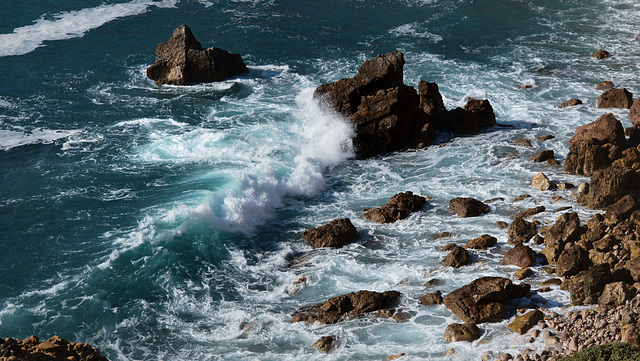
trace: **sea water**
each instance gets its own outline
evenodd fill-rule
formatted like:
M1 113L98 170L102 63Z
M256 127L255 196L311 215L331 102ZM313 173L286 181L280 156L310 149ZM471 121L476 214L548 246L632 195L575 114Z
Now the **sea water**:
M516 267L499 265L503 254L511 247L496 221L508 221L516 211L543 204L548 210L537 218L551 223L566 205L585 219L594 212L574 204L571 191L542 192L530 187L531 177L541 170L553 180L578 184L588 179L563 173L562 167L530 163L532 154L551 148L562 163L568 151L567 142L576 128L611 110L624 125L631 126L626 110L597 109L595 83L606 80L639 94L640 4L632 0L581 1L397 0L382 1L162 0L5 1L0 11L0 337L59 336L95 345L111 360L372 360L405 352L407 360L474 360L487 351L515 353L529 347L542 349L505 328L509 320L481 325L483 337L471 343L447 344L442 336L447 325L459 320L443 306L421 306L418 297L435 289L447 293L481 276L511 277ZM438 132L434 147L401 151L366 159L356 159L351 141L355 131L337 114L321 109L311 96L318 85L354 75L364 60L396 50L405 53L405 83L415 87L421 79L438 83L447 109L463 106L468 98L489 98L500 125L470 137ZM250 73L220 83L185 86L159 86L146 78L145 69L155 61L154 50L179 24L187 24L204 47L216 46L242 55ZM377 291L398 290L404 294L399 306L412 317L405 322L366 316L330 325L291 323L290 314L298 308L361 289ZM424 209L397 223L380 225L362 218L362 209L384 205L392 195L409 190L432 199ZM359 230L359 241L340 249L313 249L302 240L302 231L348 216ZM484 233L498 237L498 247L473 253L473 264L456 269L441 267L443 244L461 244ZM460 196L490 201L491 214L464 220L448 212L448 200ZM556 289L534 296L532 301L559 312L569 299L567 292ZM329 355L320 354L310 345L324 335L336 335L341 345ZM528 281L535 289L548 277L538 265ZM561 110L561 101L579 97L585 104ZM614 57L599 61L589 56L602 47ZM522 138L530 140L533 147L512 144ZM543 143L535 138L549 133L556 137ZM435 239L443 231L455 233L454 237ZM513 201L520 194L531 194L525 201ZM422 285L433 278L439 283L428 288ZM530 301L512 304L511 312Z

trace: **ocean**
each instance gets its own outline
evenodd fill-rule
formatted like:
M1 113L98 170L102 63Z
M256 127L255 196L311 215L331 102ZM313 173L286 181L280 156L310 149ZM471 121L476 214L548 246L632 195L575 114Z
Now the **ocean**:
M479 325L484 333L478 341L447 344L442 336L447 325L459 321L445 306L422 306L417 298L437 289L447 293L481 276L513 277L516 267L499 264L508 246L506 231L495 226L496 221L510 221L514 212L542 204L548 211L537 217L544 223L554 221L561 207L569 206L585 220L595 212L574 204L572 190L543 192L531 187L531 179L540 170L553 180L579 184L589 179L564 173L562 167L530 162L534 153L551 148L562 163L575 128L611 111L627 127L631 125L625 109L597 109L597 83L606 80L640 94L640 3L634 0L575 1L403 0L298 1L286 0L108 0L62 1L4 0L0 10L0 337L25 338L33 334L43 339L53 335L94 345L111 360L379 360L404 352L403 360L476 360L487 351L512 353L545 346L541 340L530 343L506 328L509 320ZM416 87L420 79L438 83L447 109L463 106L468 98L489 98L499 125L472 136L438 132L434 145L423 149L400 151L367 159L356 159L351 141L355 132L340 116L321 109L311 95L316 86L354 75L364 60L397 50L405 53L405 84ZM155 49L180 24L187 24L204 47L216 46L242 55L250 73L218 83L187 86L159 86L146 77L146 68L155 62ZM292 323L290 314L300 307L358 290L403 292L400 307L412 316L405 323L369 316L329 325ZM340 249L313 249L302 240L302 231L348 216L359 231L359 241ZM395 194L408 191L433 198L425 208L394 224L375 224L362 217L362 209L382 206ZM498 247L473 253L473 264L456 269L442 267L445 243L463 243L486 233L498 237ZM463 219L449 214L448 200L461 196L490 201L491 214ZM531 300L559 313L569 302L568 292L554 289ZM311 346L325 334L338 336L340 346L327 356ZM528 281L535 290L548 276L540 264ZM558 106L567 99L580 98L585 104L564 109ZM602 47L613 57L597 61L590 55ZM512 143L515 139L530 139L532 148ZM455 233L454 237L435 239L444 231ZM535 138L550 134L556 138L542 142ZM439 282L428 288L422 285L433 278ZM520 194L532 195L523 201L513 201ZM527 298L511 308L527 305Z

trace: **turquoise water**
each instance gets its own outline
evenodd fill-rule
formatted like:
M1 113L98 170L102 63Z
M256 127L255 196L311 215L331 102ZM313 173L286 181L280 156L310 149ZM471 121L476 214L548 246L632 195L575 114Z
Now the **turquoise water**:
M445 307L420 307L416 298L429 291L421 284L437 277L446 293L482 275L511 275L516 269L498 264L506 249L506 231L495 228L494 221L508 221L516 210L542 204L552 211L568 204L585 217L592 212L567 202L551 202L551 194L571 199L571 192L542 193L528 186L533 175L542 170L553 179L578 184L586 179L565 174L560 168L528 162L540 150L553 149L562 161L574 129L606 112L595 108L598 81L610 80L638 95L639 4L631 0L530 2L526 1L195 1L191 0L67 1L8 1L0 6L0 337L60 336L97 345L110 360L235 360L380 359L403 352L407 359L451 359L443 354L450 346L457 350L452 359L471 359L488 350L513 352L530 346L506 329L506 322L484 325L484 337L471 344L445 344L442 335L447 324L457 321ZM438 82L447 108L465 105L467 96L489 98L501 126L468 138L439 133L436 141L447 145L399 152L366 160L355 160L351 146L352 130L336 115L321 111L311 98L315 86L355 74L363 60L398 49L405 53L405 84L416 86L421 79ZM145 69L154 62L155 45L169 38L174 27L187 23L203 46L216 46L242 54L250 73L221 83L188 87L158 86L145 77ZM291 324L289 315L296 308L359 289L402 291L401 307L413 315L407 323L365 317L333 325ZM373 224L361 217L361 209L382 205L394 194L408 190L433 198L428 208L393 226ZM339 250L313 250L301 240L302 231L348 215L362 234L359 242ZM457 270L442 268L440 246L453 241L460 243L485 233L498 237L499 247L474 254L474 264ZM448 214L447 202L458 195L493 200L489 216L461 220ZM310 344L326 334L338 335L342 345L329 356L318 354ZM568 295L556 289L538 301L553 309L568 301ZM583 106L559 110L557 105L570 98L582 98ZM602 62L589 57L601 47L615 56ZM532 149L511 144L518 137L532 140ZM628 127L630 119L624 110L610 110ZM553 133L557 138L541 144L534 137ZM529 282L535 287L545 278L541 269ZM442 231L455 232L455 238L433 240ZM526 192L534 197L516 204L511 199ZM310 281L298 289L293 283L304 275ZM558 215L548 211L541 219L548 222Z

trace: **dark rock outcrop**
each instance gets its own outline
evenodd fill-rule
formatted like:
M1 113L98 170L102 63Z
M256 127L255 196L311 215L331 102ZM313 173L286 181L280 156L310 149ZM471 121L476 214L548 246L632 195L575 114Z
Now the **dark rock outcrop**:
M455 245L457 246L453 246L449 254L445 258L443 262L443 266L448 267L453 267L458 268L462 266L470 264L470 256L467 250L465 248Z
M441 112L433 117L434 123L436 129L446 129L457 133L470 134L479 132L482 128L489 127L496 125L496 118L492 107L489 100L469 99L464 109L458 108L448 111Z
M381 207L371 210L365 210L364 217L372 221L380 223L388 223L393 222L407 218L411 213L420 210L427 202L427 198L418 195L414 195L411 191L405 192L394 195L388 203Z
M598 90L606 90L610 89L614 87L613 83L610 81L603 81L597 84L596 83L595 89Z
M583 104L583 102L579 99L574 99L576 98L565 101L561 104L561 108L570 107Z
M356 317L371 312L392 307L400 298L402 294L396 291L386 291L382 293L371 291L358 291L332 298L322 303L310 306L303 307L296 310L292 316L293 322L299 322L303 321L311 323L318 322L328 324L336 323L342 320L346 317Z
M580 144L587 141L593 141L593 144L602 145L609 143L624 147L626 142L624 131L624 129L621 124L612 113L608 113L601 116L595 121L577 128L573 136L569 141L569 151L577 151Z
M445 330L444 337L447 342L453 342L464 341L471 342L479 339L482 333L476 324L472 323L466 323L462 324L458 323L454 323L447 326Z
M472 240L471 240L465 244L464 248L471 249L476 249L485 250L489 247L490 247L494 246L497 242L497 238L489 235L488 234L484 234L479 237Z
M483 277L473 281L470 284L453 291L444 297L443 301L446 307L465 323L478 323L498 321L502 319L507 311L507 307L506 303L512 290L512 283L509 279L498 277Z
M552 150L544 150L534 155L531 160L534 162L543 162L554 158L554 151Z
M507 233L509 237L509 241L513 243L518 243L527 242L533 237L537 234L536 228L535 224L524 219L524 217L516 217L512 223L509 226Z
M185 25L181 25L173 31L172 38L165 43L160 43L156 50L156 62L147 69L147 76L159 84L187 85L197 83L221 81L240 74L249 72L239 54L231 54L224 50L213 47L204 50L201 45L195 38L189 28Z
M632 213L640 208L635 198L629 194L627 194L621 198L621 199L605 208L606 209L605 218L610 220L617 221L622 221L628 218Z
M482 202L473 198L467 198L460 197L450 200L449 205L449 209L452 214L456 214L462 218L479 216L486 213L490 212L489 206Z
M522 244L518 244L513 248L508 251L504 256L502 260L502 265L514 265L520 267L527 267L535 265L536 261L536 253L529 247Z
M315 248L328 247L341 247L355 241L357 237L357 231L348 217L343 219L336 219L325 225L307 230L303 234L303 239Z
M621 199L628 194L635 195L640 191L640 173L632 169L621 167L612 166L605 169L596 171L592 174L588 192L579 194L578 198L578 202L582 205L595 209L601 209L613 204Z
M424 305L433 305L442 304L443 300L442 293L441 291L437 291L432 293L426 294L424 295L419 298L419 302Z
M580 272L576 275L563 281L561 285L561 289L569 291L572 303L576 305L585 304L596 304L604 288L611 280L611 272L609 264L600 264L592 266L588 269Z
M640 127L640 97L634 101L629 110L629 117L635 129Z
M593 57L600 60L608 58L610 55L611 54L607 51L602 49L600 49L591 55Z
M598 100L597 107L600 108L624 108L628 109L632 106L633 100L633 94L631 93L625 88L621 89L613 88L606 91L601 94Z
M563 277L569 277L578 274L580 271L585 270L590 266L590 263L587 251L578 246L573 246L564 249L556 261L556 275Z
M546 231L544 241L546 246L541 252L550 264L555 264L555 263L568 242L574 242L578 240L583 232L578 214L574 212L572 213L566 213L560 216L552 226Z

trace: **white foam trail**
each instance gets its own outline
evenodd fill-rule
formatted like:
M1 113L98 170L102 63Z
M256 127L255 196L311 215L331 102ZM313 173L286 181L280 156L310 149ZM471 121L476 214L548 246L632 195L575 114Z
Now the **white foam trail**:
M34 24L14 29L13 33L7 34L0 34L0 56L24 55L42 46L45 41L70 39L80 37L90 30L101 26L118 18L142 14L152 6L165 8L176 6L177 0L152 1L147 0L136 0L128 3L105 5L74 11L64 12L54 15L54 20L48 20L43 17L37 20Z
M71 130L60 130L40 129L36 129L28 132L5 130L0 130L0 150L8 150L16 147L33 144L49 144L55 142L56 140L63 139L81 132L81 129Z

